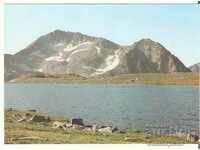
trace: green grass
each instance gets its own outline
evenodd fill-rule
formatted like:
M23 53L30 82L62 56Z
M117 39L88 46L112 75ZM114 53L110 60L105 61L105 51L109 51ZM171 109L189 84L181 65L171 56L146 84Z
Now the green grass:
M54 144L82 144L82 143L86 144L90 143L109 144L115 144L138 143L174 143L172 144L180 143L178 144L186 143L185 139L172 136L166 136L152 135L141 132L138 132L134 130L129 130L128 129L126 133L119 133L106 134L106 135L99 133L88 132L79 130L67 130L65 131L61 129L54 129L53 130L52 125L53 120L62 121L66 120L61 117L52 117L52 121L48 123L34 123L22 122L20 123L13 119L13 114L23 114L27 112L28 111L10 111L6 110L5 113L5 143L8 144L45 144L49 143Z
M140 73L136 74L123 74L115 76L107 77L83 78L73 77L58 77L60 76L54 77L34 77L26 76L19 78L14 81L17 83L55 83L74 84L144 84L163 85L199 85L199 75L194 73L145 73Z

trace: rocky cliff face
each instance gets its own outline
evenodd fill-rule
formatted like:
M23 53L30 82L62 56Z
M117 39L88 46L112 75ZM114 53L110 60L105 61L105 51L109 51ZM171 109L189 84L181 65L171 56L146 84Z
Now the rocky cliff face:
M196 73L200 73L200 63L196 63L198 64L195 64L189 67L192 72Z
M68 74L72 73L81 75L82 76L90 77L102 75L115 75L129 73L148 73L159 72L163 73L176 72L186 72L190 71L178 58L173 55L160 44L153 41L149 39L145 39L141 40L130 46L121 46L117 44L106 39L88 36L80 33L71 32L67 32L59 30L55 30L55 31L48 34L42 36L32 43L27 47L14 55L5 54L5 79L8 80L24 74L35 72L41 72L49 74Z
M183 72L187 72L190 70L189 69L185 67L183 63L176 57L173 55L165 48L160 44L149 39L144 39L137 42L130 47L130 51L127 54L127 61L128 69L130 73L150 73L154 72L161 73Z

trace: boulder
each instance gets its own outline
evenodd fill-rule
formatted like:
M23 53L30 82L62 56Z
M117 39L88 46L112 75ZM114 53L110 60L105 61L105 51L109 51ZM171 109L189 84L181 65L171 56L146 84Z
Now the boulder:
M93 125L88 125L84 126L84 131L94 132L94 134L97 130L97 125L95 124Z
M32 116L29 120L29 121L34 122L47 122L47 118L46 120L45 116L37 115Z
M13 120L14 118L17 122L21 122L26 121L26 117L19 114L14 114L13 116L12 114Z
M115 132L120 130L116 127L112 129L112 132Z
M197 135L191 134L187 134L186 139L186 141L191 142L197 142L199 138L199 136Z
M187 136L186 133L178 132L177 133L176 131L175 136L182 138L185 138Z
M27 118L31 118L33 116L29 113L26 113L25 116Z
M21 118L16 121L21 122L27 121L26 120L26 118L24 117L22 118Z
M197 142L199 140L199 136L195 134L189 133L183 133L179 132L174 135L181 138L183 138L188 142Z
M92 132L92 128L90 127L84 127L83 131L84 130L85 131Z
M71 121L72 125L77 125L84 126L83 121L83 119L79 118L73 118Z
M72 127L72 123L65 123L65 127L67 128L71 128Z
M124 134L126 133L126 130L119 130L119 133Z
M61 128L61 129L65 128L65 123L57 121L53 122L53 128Z
M98 129L97 131L101 133L112 133L113 131L112 127L108 126L109 127L103 127Z
M73 127L71 123L67 123L56 121L54 122L53 123L53 128L58 128L66 130L68 128L72 128Z
M74 129L78 129L79 130L84 129L84 126L75 124L73 124L72 127Z

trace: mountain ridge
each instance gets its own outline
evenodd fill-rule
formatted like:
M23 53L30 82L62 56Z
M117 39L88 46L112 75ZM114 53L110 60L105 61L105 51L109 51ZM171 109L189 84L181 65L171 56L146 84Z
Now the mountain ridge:
M97 76L101 75L106 76L111 76L120 74L137 73L160 73L183 72L191 72L179 59L163 46L159 43L152 40L148 38L142 39L130 45L122 46L104 38L99 37L95 37L86 35L79 32L73 32L58 30L54 31L41 36L34 41L25 48L13 55L5 55L5 80L9 80L21 75L33 72L41 72L49 74L68 74L72 73L87 77Z

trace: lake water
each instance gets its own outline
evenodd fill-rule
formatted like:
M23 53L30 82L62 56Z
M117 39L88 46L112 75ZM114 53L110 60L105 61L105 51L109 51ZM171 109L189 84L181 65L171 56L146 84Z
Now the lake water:
M67 118L78 117L83 118L85 123L96 123L104 125L112 125L124 128L128 127L131 128L143 128L150 125L162 125L162 124L173 127L184 128L198 128L199 90L197 86L160 86L138 85L91 85L47 84L5 84L5 107L9 108L9 107L21 109L28 109L32 108L40 111L49 113L52 115L59 115L64 116Z

